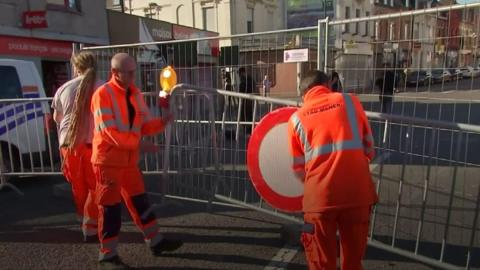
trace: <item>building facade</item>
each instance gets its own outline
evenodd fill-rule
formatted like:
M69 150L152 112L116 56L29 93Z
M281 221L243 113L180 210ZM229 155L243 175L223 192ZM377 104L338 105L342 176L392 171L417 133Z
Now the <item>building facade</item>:
M435 68L438 61L434 53L435 43L438 37L438 27L436 25L438 17L434 14L430 15L407 16L388 20L377 21L375 24L375 31L374 40L375 62L377 66L383 66L388 65L399 70L410 69L430 69ZM403 1L377 0L375 3L374 14L378 15L432 7L431 1Z
M71 77L69 62L72 52L72 43L80 43L94 45L105 45L109 43L106 13L103 1L71 0L0 0L0 57L26 60L34 62L43 79L46 92L48 96L52 96L58 87Z
M161 1L155 0L123 0L123 11L126 13L152 18L176 24L218 33L222 36L282 29L285 27L284 1L280 0L204 0L197 1L185 0L165 0ZM118 0L107 0L107 8L118 10L122 10L122 1Z
M438 35L443 38L437 40L435 47L435 52L437 56L443 63L448 68L468 66L477 66L479 63L476 51L478 48L479 42L478 35L480 27L480 8L471 8L460 10L443 12L439 14L437 23L438 31ZM444 6L457 3L453 0L443 0L435 3L435 6Z

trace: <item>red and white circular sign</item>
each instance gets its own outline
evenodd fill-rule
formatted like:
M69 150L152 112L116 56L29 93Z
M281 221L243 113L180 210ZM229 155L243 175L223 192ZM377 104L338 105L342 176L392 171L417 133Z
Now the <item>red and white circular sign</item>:
M293 163L293 159L289 151L288 134L288 121L297 108L290 107L275 110L265 116L255 128L249 142L247 152L247 159L248 171L252 182L259 195L268 203L273 207L284 211L297 212L302 210L302 204L304 189L303 183L296 177L292 169Z

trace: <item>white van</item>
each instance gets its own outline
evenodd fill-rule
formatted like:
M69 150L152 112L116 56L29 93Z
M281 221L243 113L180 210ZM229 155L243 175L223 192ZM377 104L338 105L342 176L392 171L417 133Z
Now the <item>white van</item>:
M57 152L51 150L52 143L57 143L53 137L55 133L52 125L50 108L47 100L34 102L27 100L33 98L47 98L43 87L42 80L33 62L19 60L7 59L0 59L0 162L2 172L12 172L31 171L34 167L41 166L50 166L53 162L52 152ZM25 101L18 102L8 101L10 99L25 99Z

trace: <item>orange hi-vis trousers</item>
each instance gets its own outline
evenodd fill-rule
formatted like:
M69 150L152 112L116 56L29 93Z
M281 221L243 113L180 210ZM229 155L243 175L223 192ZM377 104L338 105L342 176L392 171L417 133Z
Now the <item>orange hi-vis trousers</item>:
M337 230L340 236L341 270L362 270L362 260L366 250L368 234L371 207L360 207L358 208L352 208L329 210L318 213L305 213L304 217L305 225L304 225L301 239L304 246L309 268L311 270L336 270L337 254Z
M94 165L94 172L96 176L97 183L96 190L96 201L98 205L99 213L99 228L98 233L101 246L99 256L99 261L111 259L117 255L118 237L121 226L121 204L122 198L134 222L143 234L145 242L151 247L155 246L162 240L162 236L159 232L159 228L152 208L145 193L143 178L142 174L138 167L110 167L98 165Z
M62 171L68 182L71 184L73 197L76 207L78 215L83 218L82 227L83 234L86 236L94 236L97 232L98 207L95 202L95 182L96 182L91 161L92 150L90 145L86 144L82 144L71 150L64 147L60 149L64 161Z

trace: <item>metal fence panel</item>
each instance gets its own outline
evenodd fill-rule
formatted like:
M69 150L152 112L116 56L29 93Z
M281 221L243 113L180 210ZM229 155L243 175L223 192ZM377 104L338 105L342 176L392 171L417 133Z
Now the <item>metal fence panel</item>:
M161 152L142 154L141 167L145 173L162 176L157 194L207 201L221 200L300 222L301 216L281 213L267 205L255 191L249 179L246 164L247 143L252 129L266 113L283 106L299 106L297 89L299 77L304 71L322 66L340 73L345 91L359 94L369 117L375 137L377 156L371 167L380 200L373 210L369 244L444 268L463 267L480 269L480 241L478 220L480 197L480 160L477 151L480 147L479 107L476 77L443 79L435 84L408 86L409 70L403 79L400 74L390 113L378 114L382 109L377 93L383 84L376 84L377 79L385 79L386 63L391 60L395 74L403 72L403 67L398 67L399 55L392 58L391 52L405 47L408 68L415 64L417 77L424 68L435 70L459 67L464 62L446 61L447 51L436 63L425 67L420 57L408 57L420 52L424 42L433 48L457 39L471 42L470 38L477 39L464 33L459 36L395 37L394 32L385 39L372 28L381 29L380 25L405 25L406 22L444 20L445 27L452 27L451 12L474 9L474 15L480 4L443 8L430 11L336 21L319 21L319 27L223 37L90 48L86 48L97 55L100 78L107 80L110 73L110 59L116 52L126 52L135 57L138 65L137 84L145 93L146 102L157 116L168 112L158 110L159 72L165 65L173 65L178 73L179 81L190 85L178 86L172 97L171 106L176 120L167 130L166 135L144 138L164 147ZM7 119L11 113L4 111L5 132L0 139L2 167L0 188L9 184L6 177L32 175L60 174L60 162L55 134L44 128L44 117L35 111L36 105L49 100L0 100L0 109L10 107L25 113L13 121ZM368 24L374 37L365 36L352 43L344 30L348 24L356 26L357 22ZM284 63L283 53L286 49L309 48L308 62L303 63ZM248 76L242 85L238 72L241 67L246 69ZM263 80L267 74L271 83L270 91L264 91ZM336 36L333 40L321 36ZM323 43L328 50L321 50ZM33 117L39 120L25 121Z

